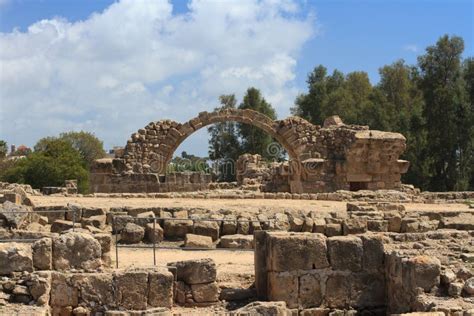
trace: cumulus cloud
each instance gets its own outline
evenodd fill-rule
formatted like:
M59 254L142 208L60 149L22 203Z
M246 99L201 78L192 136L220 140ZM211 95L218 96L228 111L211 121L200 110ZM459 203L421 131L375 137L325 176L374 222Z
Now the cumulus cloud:
M407 51L414 53L417 53L419 50L418 46L414 44L409 44L404 46L404 50Z
M211 110L218 105L218 95L225 93L236 93L240 98L249 86L260 88L265 96L276 108L280 116L286 116L297 92L294 81L298 55L303 46L314 34L314 21L311 15L301 11L297 4L289 0L190 1L186 13L174 14L172 4L166 1L144 0L122 0L111 5L102 12L93 14L86 20L73 23L61 18L39 21L29 26L26 32L15 31L0 34L0 137L11 143L33 145L38 138L70 130L90 130L105 141L106 146L124 145L129 135L149 122L164 118L184 121L204 110ZM199 143L200 153L206 153L205 139Z

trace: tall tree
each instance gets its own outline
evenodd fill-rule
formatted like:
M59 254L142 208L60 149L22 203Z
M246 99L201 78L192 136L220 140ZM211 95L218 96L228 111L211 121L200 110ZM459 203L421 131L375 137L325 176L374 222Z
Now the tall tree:
M209 146L209 158L212 160L217 161L219 177L219 181L235 181L236 176L235 171L235 163L239 156L242 152L238 136L236 124L235 122L224 122L220 123L217 123L209 127L208 131L210 135ZM229 109L235 109L237 102L235 95L231 94L232 95L221 95L219 98L221 106L214 110Z
M471 122L472 110L467 101L466 94L462 73L462 63L461 56L464 49L464 43L461 37L445 35L439 39L436 45L428 47L425 54L418 58L418 63L421 70L421 77L420 86L423 91L425 102L424 115L426 119L426 128L430 140L427 144L427 148L430 159L429 163L431 176L430 187L435 190L462 190L467 188L470 168L465 162L470 153L469 144L472 140L469 130L472 126Z
M470 140L467 147L464 163L468 164L470 167L469 185L468 190L474 190L474 58L470 57L465 60L463 69L464 71L463 75L464 79L468 102L468 110L470 113L470 123L466 126L470 126L469 130L466 134L466 138Z
M3 158L5 158L8 151L7 143L4 140L0 140L0 159Z
M283 153L283 149L278 151L269 150L270 145L275 142L268 133L259 128L246 124L238 123L238 131L242 141L242 148L243 152L254 154L259 154L266 159L281 159ZM242 102L239 106L239 109L252 109L265 115L272 119L276 119L276 113L272 106L262 97L260 91L257 89L252 87L247 90Z
M82 131L78 132L72 131L71 132L61 133L58 138L59 139L64 140L70 143L72 147L79 151L80 155L86 163L87 166L90 166L94 160L105 157L106 153L103 147L103 142L98 139L95 135L89 132ZM45 145L57 137L47 137L40 140L35 146L35 150L43 150Z

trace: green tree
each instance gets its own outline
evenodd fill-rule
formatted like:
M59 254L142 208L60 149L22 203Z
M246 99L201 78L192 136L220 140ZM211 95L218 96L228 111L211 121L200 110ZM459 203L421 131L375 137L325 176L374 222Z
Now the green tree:
M4 140L0 140L0 159L5 158L8 151L7 143Z
M468 102L468 110L470 113L470 122L468 125L470 127L466 138L470 139L466 150L467 154L463 156L467 158L463 163L468 165L470 168L469 185L468 190L474 190L474 58L470 57L472 58L467 58L464 62L463 73L463 77L465 84Z
M466 163L472 159L472 151L469 147L472 142L472 108L467 101L467 95L462 74L462 63L461 56L464 49L464 43L461 37L445 35L439 39L436 45L428 47L425 54L417 58L421 73L420 85L425 99L424 116L426 120L426 130L429 136L427 146L429 161L430 190L462 190L468 187L471 166Z
M236 176L235 171L235 163L242 151L237 132L236 122L223 122L221 123L216 123L208 128L208 133L210 134L209 147L209 158L217 162L219 177L219 181L235 181ZM229 109L235 109L237 102L234 94L230 95L221 95L219 99L222 106L214 110Z
M62 186L67 179L78 179L78 188L80 192L87 192L88 188L88 173L85 163L80 154L69 142L59 139L42 140L41 141L41 147L33 152L24 158L20 159L9 169L3 175L3 181L29 184L33 187L38 189L44 186Z
M94 160L102 158L106 155L105 151L103 147L103 142L98 139L95 135L89 132L82 131L78 132L70 131L72 132L61 133L58 138L66 141L70 143L72 147L79 151L82 158L86 163L88 167L91 165ZM47 143L56 137L47 137L40 140L35 146L35 150L42 150Z
M259 154L266 159L272 160L273 159L281 159L283 155L283 150L279 150L277 154L272 150L268 150L270 145L275 142L269 134L261 129L247 124L237 123L238 133L241 139L242 151L246 153ZM260 91L257 89L252 87L247 90L242 102L239 106L239 109L250 109L261 113L272 119L276 119L276 113L272 106L262 97Z

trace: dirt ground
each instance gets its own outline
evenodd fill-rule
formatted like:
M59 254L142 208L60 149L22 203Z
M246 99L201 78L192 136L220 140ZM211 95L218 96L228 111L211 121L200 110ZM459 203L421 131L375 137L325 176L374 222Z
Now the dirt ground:
M37 206L62 205L66 205L71 202L80 204L86 207L102 207L106 208L115 207L184 207L203 208L215 211L222 209L236 210L250 212L255 212L262 209L268 209L269 213L289 209L309 211L317 210L326 211L345 211L347 202L313 200L265 199L206 199L170 198L119 198L97 197L75 197L53 196L31 196L33 203ZM436 210L443 211L468 209L468 205L456 203L442 204L404 203L408 211L413 210Z

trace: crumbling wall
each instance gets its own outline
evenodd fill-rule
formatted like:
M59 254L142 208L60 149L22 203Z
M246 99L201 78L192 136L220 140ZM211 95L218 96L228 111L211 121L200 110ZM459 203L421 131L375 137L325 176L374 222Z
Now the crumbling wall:
M298 117L291 117L281 120L272 120L263 114L250 110L226 109L210 113L202 111L199 116L183 124L168 120L149 123L146 127L132 134L125 147L110 163L100 159L92 169L91 186L95 192L123 192L136 189L130 184L120 183L123 176L125 182L136 181L138 187L146 192L160 192L161 187L158 180L158 175L165 174L166 167L179 145L191 134L203 127L217 122L235 121L255 126L263 130L275 139L289 155L287 170L275 168L271 171L275 174L275 184L266 189L277 191L283 190L295 193L329 192L341 189L349 190L368 189L397 189L401 186L400 175L408 170L408 162L397 159L405 148L405 138L400 133L389 133L369 130L367 126L345 125L337 116L328 118L322 128ZM132 177L130 175L150 175L150 177ZM281 179L285 179L286 186L280 184ZM197 188L189 186L185 190ZM169 191L177 188L167 187Z

